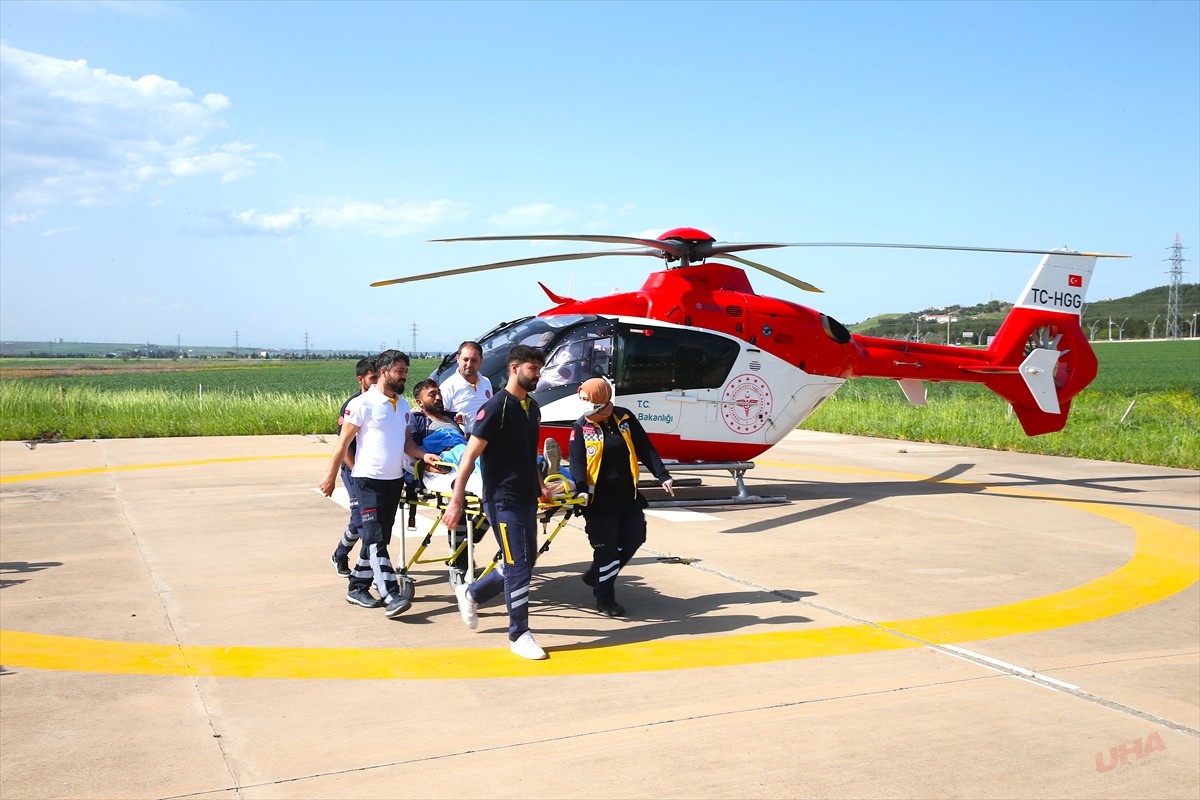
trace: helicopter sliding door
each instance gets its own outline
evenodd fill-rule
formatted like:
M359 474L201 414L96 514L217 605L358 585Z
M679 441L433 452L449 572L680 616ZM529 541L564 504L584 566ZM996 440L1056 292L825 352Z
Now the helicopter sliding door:
M626 395L720 388L724 383L740 351L738 343L730 338L693 329L644 325L620 324L618 330L614 367L617 395Z
M695 403L697 390L718 389L723 386L740 352L740 345L730 338L693 329L652 325L620 324L617 329L612 372L617 396L634 411L649 433L674 432L683 421L684 415L702 413Z

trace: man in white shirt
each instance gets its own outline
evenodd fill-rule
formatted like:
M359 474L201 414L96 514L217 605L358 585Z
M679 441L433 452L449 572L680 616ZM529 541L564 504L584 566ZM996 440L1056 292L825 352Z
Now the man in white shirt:
M409 430L410 408L403 396L409 367L409 356L397 350L386 350L377 357L378 382L347 405L340 435L320 490L328 497L332 494L339 468L345 459L352 462L351 474L357 491L362 522L361 550L349 579L348 602L369 608L385 606L387 618L396 618L410 607L413 596L413 582L404 574L398 579L389 556L388 547L404 488L404 455L422 459L429 468L436 468L439 455L427 452L413 442ZM348 458L349 442L356 441L355 454ZM382 599L376 599L369 591L373 582Z
M457 354L457 370L439 386L446 410L455 415L455 419L469 436L471 432L477 412L493 393L493 389L489 379L478 372L482 362L482 346L477 342L468 340L460 344Z

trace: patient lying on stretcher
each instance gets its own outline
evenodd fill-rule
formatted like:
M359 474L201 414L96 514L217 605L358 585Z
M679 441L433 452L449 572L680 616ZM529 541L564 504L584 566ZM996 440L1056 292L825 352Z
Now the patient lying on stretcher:
M440 428L426 435L422 442L418 441L427 451L438 453L447 471L439 473L427 469L422 475L422 485L426 492L451 494L462 456L466 448L466 438L461 431L455 431L445 428ZM482 496L482 484L481 471L477 466L467 480L467 494Z
M447 466L441 471L425 470L421 477L424 489L428 492L450 494L453 490L453 484L458 472L457 466L466 447L467 438L462 428L446 410L438 384L432 378L418 382L414 389L414 396L418 406L410 421L413 441L428 452L436 453ZM477 468L468 480L467 493L482 496L481 472Z
M446 410L438 384L431 379L420 381L414 388L414 397L419 405L410 422L414 442L428 452L438 453L447 468L444 472L425 471L422 476L423 489L431 493L452 493L461 458L466 448L467 437L462 428ZM557 454L549 451L549 439L547 454L556 456L549 459L538 457L545 477L549 468L559 477L547 483L558 497L574 489L569 477L560 473ZM466 490L468 494L482 497L482 471L477 464L468 479Z

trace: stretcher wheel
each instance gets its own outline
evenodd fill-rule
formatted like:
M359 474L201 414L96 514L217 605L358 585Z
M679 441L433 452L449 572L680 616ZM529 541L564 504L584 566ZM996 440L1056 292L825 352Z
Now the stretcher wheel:
M406 575L397 575L398 591L398 596L404 605L403 610L407 610L411 605L415 597L415 584L412 578Z

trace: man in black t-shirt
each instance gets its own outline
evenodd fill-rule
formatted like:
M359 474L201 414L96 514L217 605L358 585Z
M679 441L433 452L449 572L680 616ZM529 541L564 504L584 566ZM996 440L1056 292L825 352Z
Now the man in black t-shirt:
M472 434L462 458L453 496L441 520L452 531L462 517L465 500L465 488L477 458L482 457L484 512L501 548L502 564L472 584L454 587L463 623L474 630L478 620L478 606L503 591L509 616L510 651L522 657L535 660L546 658L546 654L533 637L528 624L528 605L531 573L537 550L536 516L539 498L549 502L553 495L545 485L537 465L540 418L539 406L529 395L537 385L544 358L540 350L520 344L509 351L507 385L484 404L475 417Z

